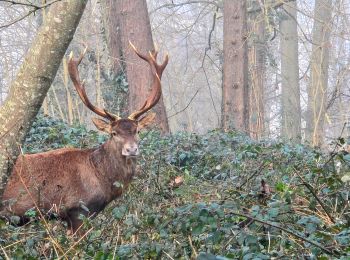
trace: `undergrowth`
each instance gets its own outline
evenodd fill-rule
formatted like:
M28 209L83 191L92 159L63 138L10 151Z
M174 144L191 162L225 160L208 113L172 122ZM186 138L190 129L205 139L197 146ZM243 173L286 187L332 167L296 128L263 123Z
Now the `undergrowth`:
M203 135L180 133L162 137L156 131L141 134L141 147L142 155L139 159L138 175L122 197L110 205L94 219L84 219L86 235L82 240L66 235L64 224L58 220L49 221L35 220L25 227L15 227L4 221L0 222L0 258L27 259L47 258L76 259L266 259L346 259L350 257L349 173L350 155L337 149L345 142L339 139L329 155L302 145L267 140L256 142L236 132L213 131ZM69 146L81 148L95 146L106 138L79 126L70 128L61 122L41 116L29 134L25 148L28 153Z

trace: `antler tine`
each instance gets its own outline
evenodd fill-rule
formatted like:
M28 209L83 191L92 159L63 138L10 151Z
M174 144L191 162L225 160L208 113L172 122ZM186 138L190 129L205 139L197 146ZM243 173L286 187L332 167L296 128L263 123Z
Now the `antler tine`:
M85 44L85 48L84 50L80 55L77 61L77 66L79 66L87 51L88 48ZM73 53L72 51L69 58L72 59L73 57Z
M129 43L132 48L139 57L149 63L150 63L150 59L152 59L158 75L161 78L163 71L167 65L168 63L169 58L168 54L166 54L164 62L162 64L158 64L156 61L158 53L157 46L154 48L156 49L150 52L150 56L147 56L140 53L133 44L129 41Z
M130 40L129 43L131 47L139 57L147 62L149 62L149 57L147 57L147 56L140 53L137 49L131 42Z
M154 61L154 65L156 69L157 73L160 78L162 77L163 71L168 64L169 59L169 55L167 54L166 53L164 61L162 64L158 64L157 61L158 51L156 46L154 51L150 52L150 56L149 57L145 55L140 53L133 44L129 41L129 43L131 47L140 58L150 63L150 59L152 59Z
M142 59L149 63L153 77L153 83L152 90L149 96L142 107L138 110L132 113L129 117L129 119L136 120L143 114L150 110L150 109L156 105L160 98L162 93L161 84L161 78L163 71L165 68L168 62L168 56L167 54L165 60L161 65L157 64L156 59L158 53L157 51L149 52L148 56L141 54L131 42L129 42L131 46L137 55Z
M84 82L81 82L79 75L78 67L82 60L86 52L87 48L86 46L84 51L83 51L78 59L73 59L73 52L69 55L68 68L69 74L75 88L79 96L84 104L92 111L98 115L103 117L109 120L114 121L119 119L119 117L110 113L104 109L101 109L93 105L89 100L86 93L84 85Z
M157 69L157 73L161 79L162 75L162 74L164 70L168 63L169 59L169 55L167 53L164 60L165 61L161 64L159 64L155 63L156 71Z

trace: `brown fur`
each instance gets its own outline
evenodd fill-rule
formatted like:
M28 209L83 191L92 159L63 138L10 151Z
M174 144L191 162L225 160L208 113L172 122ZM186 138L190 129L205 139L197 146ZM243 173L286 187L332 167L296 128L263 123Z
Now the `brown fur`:
M122 190L128 186L135 172L135 166L136 160L132 157L122 155L122 150L129 144L137 145L137 133L138 127L137 122L127 119L122 119L103 126L104 130L112 134L110 139L98 148L85 150L75 149L62 149L36 154L23 155L18 158L2 199L5 205L2 213L6 215L12 214L23 217L27 210L37 207L44 212L50 211L57 213L59 217L66 221L74 233L82 223L78 215L94 216L104 209L107 204L122 194ZM150 123L146 117L145 122L140 121L140 125L145 126ZM123 187L116 187L115 182L123 183ZM103 127L99 124L98 129Z

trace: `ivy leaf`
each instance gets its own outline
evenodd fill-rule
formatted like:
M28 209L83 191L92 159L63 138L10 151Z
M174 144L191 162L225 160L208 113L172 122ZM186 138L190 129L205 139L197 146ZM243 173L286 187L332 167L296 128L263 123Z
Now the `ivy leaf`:
M126 207L122 205L123 206L117 207L116 207L112 210L112 214L115 219L119 220L123 218L127 211L127 208Z

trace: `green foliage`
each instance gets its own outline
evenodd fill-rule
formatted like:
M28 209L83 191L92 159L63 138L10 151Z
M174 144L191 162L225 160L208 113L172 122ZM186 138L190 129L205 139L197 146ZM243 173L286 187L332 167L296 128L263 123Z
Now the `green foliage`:
M175 259L265 259L278 258L301 259L346 259L350 257L350 234L349 183L345 177L350 173L349 155L340 151L328 155L301 145L268 141L256 142L235 132L212 131L205 135L181 133L163 137L152 131L141 135L142 155L139 160L138 175L122 198L113 203L95 219L84 218L85 229L88 233L85 239L77 243L71 236L66 236L64 225L59 221L51 221L46 224L43 220L35 221L27 227L15 227L0 221L0 245L6 254L14 258L54 258L64 255L68 258L101 259L166 259L171 257ZM69 128L63 124L50 124L48 118L40 118L27 141L27 151L34 151L65 146L85 147L97 144L100 139L96 133L86 131L83 127ZM183 184L174 185L174 178L181 176ZM55 132L55 138L49 137L51 132ZM35 216L35 212L28 212L30 217ZM342 146L341 139L335 146Z
M26 138L24 149L23 149L25 153L36 153L44 151L66 147L86 148L98 142L102 142L106 139L100 136L94 131L88 131L84 126L80 125L76 125L72 127L63 122L63 121L39 114L33 125Z

